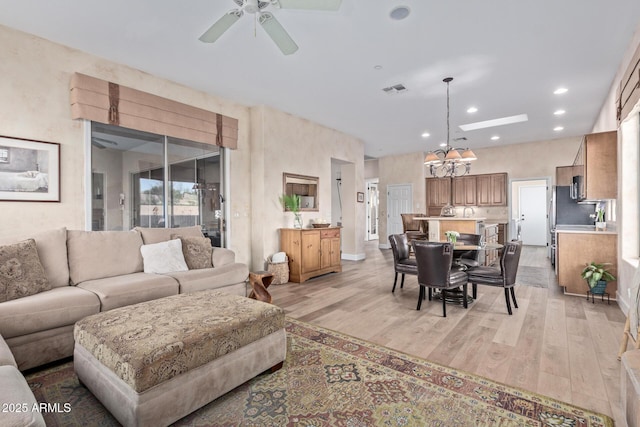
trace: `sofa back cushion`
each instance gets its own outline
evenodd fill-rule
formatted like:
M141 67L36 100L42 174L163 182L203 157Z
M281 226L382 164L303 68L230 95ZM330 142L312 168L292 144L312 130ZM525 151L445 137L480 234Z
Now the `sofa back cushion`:
M67 239L67 232L66 228L60 228L18 238L10 238L0 240L0 244L16 243L31 237L35 240L38 254L41 263L45 271L46 276L52 288L60 287L69 285L69 272L66 241Z
M0 303L21 298L43 292L51 289L37 251L35 239L29 239L22 242L0 246Z
M187 237L203 237L202 231L200 226L193 226L189 227L169 228L149 228L137 227L133 229L138 231L141 235L145 245L158 243L170 240L172 239L171 235L176 235L172 238Z
M89 280L134 273L143 271L143 260L140 251L143 242L140 234L134 231L88 231L68 230L67 235L67 243L71 284L76 284Z

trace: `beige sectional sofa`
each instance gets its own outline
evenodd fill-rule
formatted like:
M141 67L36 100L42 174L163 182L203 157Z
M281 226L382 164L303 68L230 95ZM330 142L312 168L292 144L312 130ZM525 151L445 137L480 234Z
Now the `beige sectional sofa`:
M141 246L165 241L178 237L202 237L199 226L173 229L135 229L131 231L83 231L60 229L48 231L32 236L36 243L37 253L51 288L37 294L7 301L0 302L0 350L5 344L10 350L13 363L4 363L21 371L74 355L73 329L75 322L89 315L119 307L172 295L208 289L216 289L235 294L246 296L247 265L235 262L235 255L232 251L221 248L213 248L211 259L213 267L162 274L145 273ZM5 401L4 384L12 374L7 377L0 372L0 403Z

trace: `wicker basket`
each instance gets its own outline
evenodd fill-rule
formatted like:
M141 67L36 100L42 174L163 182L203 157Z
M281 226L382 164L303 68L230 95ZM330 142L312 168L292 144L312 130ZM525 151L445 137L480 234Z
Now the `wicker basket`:
M269 257L268 262L268 266L267 270L272 273L274 277L271 283L275 285L288 283L289 279L289 272L288 257L286 257L284 262L277 263L273 263Z

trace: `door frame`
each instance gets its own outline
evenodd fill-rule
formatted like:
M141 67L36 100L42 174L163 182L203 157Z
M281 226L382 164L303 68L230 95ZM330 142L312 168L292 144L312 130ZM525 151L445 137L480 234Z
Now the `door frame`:
M517 237L517 229L519 209L519 197L514 198L514 193L519 193L519 191L514 191L519 187L514 187L515 182L532 181L540 181L542 186L543 180L546 187L546 203L545 207L548 207L551 199L551 187L552 179L550 175L541 177L519 178L509 179L508 203L509 209L509 236ZM546 242L548 248L550 249L550 234L547 232ZM550 219L547 211L546 217L547 229L549 229L549 223Z

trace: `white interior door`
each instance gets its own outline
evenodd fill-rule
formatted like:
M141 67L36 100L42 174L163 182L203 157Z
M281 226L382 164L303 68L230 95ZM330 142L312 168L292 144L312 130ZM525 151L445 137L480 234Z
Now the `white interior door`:
M403 233L402 217L399 214L412 212L412 208L413 204L412 199L412 184L401 184L399 185L389 185L387 190L388 194L387 199L387 235L398 234Z
M540 186L523 186L519 188L519 216L521 227L521 238L524 245L546 246L547 242L547 211L546 207L547 201L547 192L546 185Z
M379 239L378 231L379 217L378 219L379 203L379 198L378 183L371 182L367 184L368 189L367 208L367 240L375 240Z

